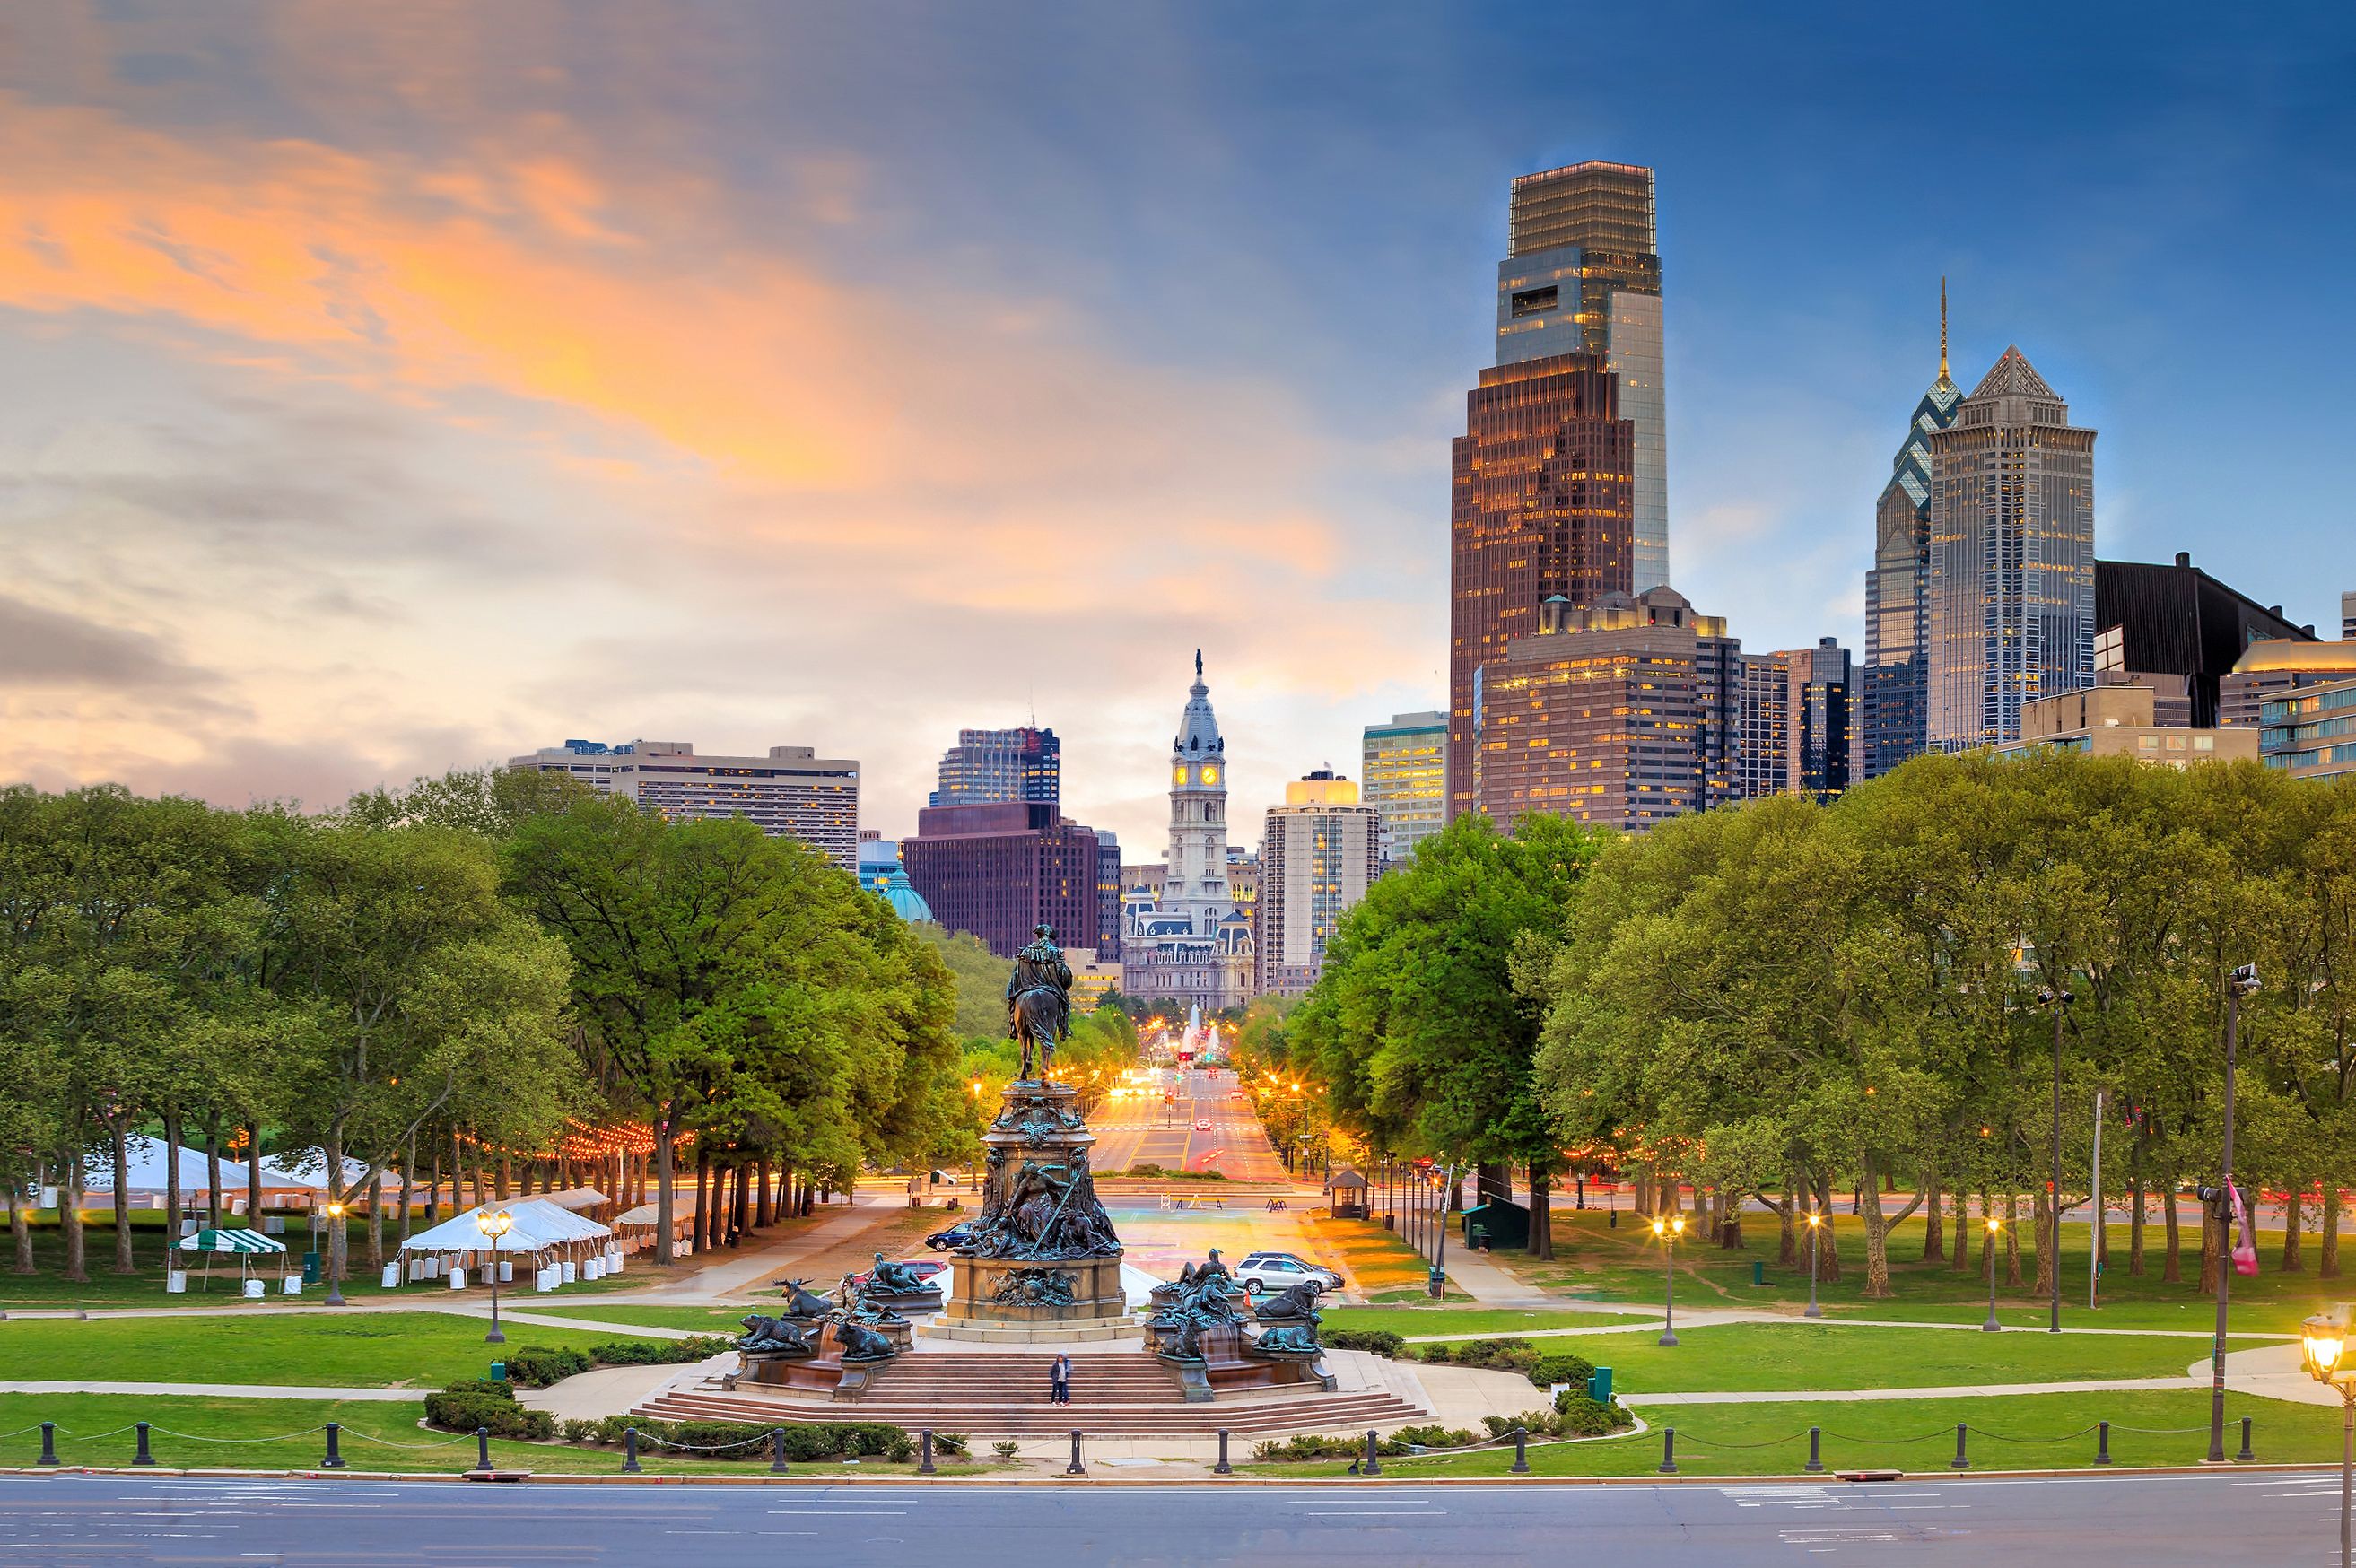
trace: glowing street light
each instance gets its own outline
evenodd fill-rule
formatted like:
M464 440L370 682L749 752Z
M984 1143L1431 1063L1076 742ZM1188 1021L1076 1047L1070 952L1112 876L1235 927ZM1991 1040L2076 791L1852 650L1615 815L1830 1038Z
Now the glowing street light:
M1818 1257L1821 1232L1824 1217L1821 1212L1812 1210L1805 1217L1810 1232L1810 1296L1804 1317L1818 1318L1822 1316L1817 1297Z
M2356 1365L2347 1354L2351 1316L2351 1307L2345 1303L2304 1319L2302 1326L2302 1352L2305 1368L2315 1380L2337 1390L2343 1402L2343 1430L2340 1515L2340 1561L2343 1568L2356 1568L2356 1556L2351 1556L2351 1501L2356 1501Z
M1676 1347L1679 1343L1674 1332L1674 1245L1686 1230L1686 1219L1681 1213L1665 1219L1655 1217L1650 1224L1653 1233L1663 1243L1665 1262L1665 1328L1657 1342L1663 1347Z
M492 1311L491 1327L486 1337L486 1343L505 1343L505 1337L499 1325L498 1298L498 1241L512 1228L512 1215L505 1210L491 1211L478 1210L475 1216L476 1225L490 1243L490 1257L487 1265L492 1294Z
M348 1305L339 1288L343 1268L346 1204L339 1200L327 1202L326 1210L331 1223L328 1252L328 1293L325 1300L326 1306L337 1307Z
M1996 1275L1997 1239L2001 1228L2001 1220L1990 1215L1985 1221L1987 1239L1989 1305L1987 1317L1982 1327L1984 1331L1998 1332L2001 1327L1997 1317Z

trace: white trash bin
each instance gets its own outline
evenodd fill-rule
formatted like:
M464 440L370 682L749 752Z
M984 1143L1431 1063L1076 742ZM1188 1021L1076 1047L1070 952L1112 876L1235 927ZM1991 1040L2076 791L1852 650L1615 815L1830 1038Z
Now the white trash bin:
M167 1272L166 1291L173 1294L185 1293L187 1286L187 1274L184 1270L174 1269Z
M576 1264L568 1259L561 1264L561 1283L565 1284L576 1283L577 1277Z
M504 1284L512 1282L514 1278L512 1260L501 1258L498 1265L499 1281Z
M395 1289L400 1285L402 1270L399 1262L386 1264L382 1268L380 1285L383 1289Z
M242 1282L242 1296L248 1299L262 1299L265 1293L265 1282L258 1279L247 1279Z
M553 1290L557 1285L556 1271L552 1267L544 1267L536 1272L535 1284L538 1290L543 1292Z
M448 1286L453 1289L464 1289L467 1272L463 1268L454 1267L447 1272Z
M301 1296L303 1289L303 1279L299 1274L282 1276L282 1294L288 1296Z

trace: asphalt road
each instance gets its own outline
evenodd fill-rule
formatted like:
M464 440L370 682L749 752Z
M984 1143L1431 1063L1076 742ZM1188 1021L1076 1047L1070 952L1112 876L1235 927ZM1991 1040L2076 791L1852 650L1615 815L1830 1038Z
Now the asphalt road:
M1367 1563L1507 1565L1629 1561L1655 1568L1754 1563L2212 1565L2220 1561L2318 1567L2337 1561L2338 1474L2331 1472L1962 1480L1937 1477L1871 1485L1794 1483L1413 1488L1370 1481L1323 1487L925 1487L860 1485L605 1487L100 1477L0 1477L0 1564L144 1563L306 1568L472 1568L517 1563L770 1568L780 1563L1007 1568Z
M1196 1070L1180 1075L1175 1104L1165 1104L1158 1098L1108 1101L1090 1115L1089 1124L1098 1141L1091 1164L1098 1171L1124 1170L1140 1162L1157 1164L1167 1169L1216 1168L1237 1180L1282 1181L1286 1175L1248 1102L1229 1098L1237 1084L1233 1072L1223 1069L1214 1077ZM1209 1131L1196 1131L1195 1122L1209 1120Z

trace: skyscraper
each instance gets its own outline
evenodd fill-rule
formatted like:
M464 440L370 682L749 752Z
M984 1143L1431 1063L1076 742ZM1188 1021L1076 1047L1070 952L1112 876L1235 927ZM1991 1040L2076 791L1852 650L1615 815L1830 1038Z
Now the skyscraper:
M1285 804L1267 808L1260 857L1261 890L1257 910L1259 990L1295 997L1307 991L1318 979L1326 950L1342 913L1359 901L1379 871L1382 833L1381 813L1360 801L1356 785L1327 770L1319 770L1287 784Z
M1449 820L1474 807L1473 751L1482 666L1502 657L1510 641L1537 633L1539 605L1554 596L1577 605L1632 591L1633 426L1618 412L1618 379L1594 354L1576 351L1483 370L1468 400L1467 433L1451 443L1450 713L1446 764Z
M1906 438L1893 459L1891 477L1876 503L1875 560L1866 578L1866 640L1852 758L1856 773L1862 778L1877 777L1925 749L1927 613L1924 597L1929 573L1931 508L1931 438L1953 423L1963 394L1950 378L1947 347L1946 290L1942 279L1939 373L1915 408Z
M979 936L1001 958L1010 958L1032 939L1032 927L1042 921L1054 925L1059 942L1072 947L1100 947L1099 843L1094 830L1061 816L1054 804L1015 801L927 807L918 810L918 832L900 841L905 877L942 926Z
M1124 899L1121 951L1124 987L1136 996L1194 1003L1207 1012L1239 1004L1250 995L1256 979L1251 916L1237 908L1229 886L1225 809L1227 793L1224 744L1203 677L1202 655L1196 650L1194 678L1168 763L1170 784L1170 828L1166 869L1157 896Z
M1365 726L1362 751L1362 799L1380 813L1382 824L1381 862L1386 866L1400 863L1413 853L1415 846L1444 827L1447 817L1447 715L1430 710L1395 715L1387 722Z
M1654 172L1648 167L1590 161L1515 178L1510 192L1509 256L1498 267L1496 362L1500 367L1578 351L1595 356L1619 379L1619 409L1633 426L1633 579L1626 589L1634 593L1669 582L1662 285L1656 233Z
M1801 795L1826 803L1845 790L1850 781L1851 658L1834 637L1824 637L1815 647L1742 656L1740 738L1735 768L1738 798L1755 799L1780 794Z
M2019 739L2021 703L2094 684L2094 603L2093 430L2071 425L2066 404L2014 347L2008 347L1944 430L1933 433L1929 575L1925 592L1928 656L1926 740L1931 748L1954 752Z
M944 752L938 766L938 786L930 795L928 805L939 806L1018 801L1054 804L1060 800L1060 742L1052 730L1025 727L1004 730L961 729L958 745Z

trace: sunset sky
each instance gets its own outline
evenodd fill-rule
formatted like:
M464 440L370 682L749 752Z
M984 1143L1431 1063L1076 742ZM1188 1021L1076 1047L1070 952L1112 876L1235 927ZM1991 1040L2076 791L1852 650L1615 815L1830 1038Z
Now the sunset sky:
M2296 619L2331 624L2356 571L2348 464L2356 190L2356 31L2344 6L2277 6L2241 32L2214 6L1033 5L27 5L0 10L0 702L10 778L333 804L353 790L582 737L686 739L712 752L798 743L863 762L866 824L903 834L957 728L1040 720L1064 736L1066 810L1159 858L1165 751L1199 645L1229 748L1238 840L1287 779L1327 762L1354 775L1365 721L1444 702L1448 442L1490 342L1510 177L1590 156L1656 167L1666 300L1672 581L1756 650L1859 638L1874 497L1936 357L1938 279L1950 278L1956 378L1969 386L2010 342L2097 428L2097 547L2106 558L2194 560Z

